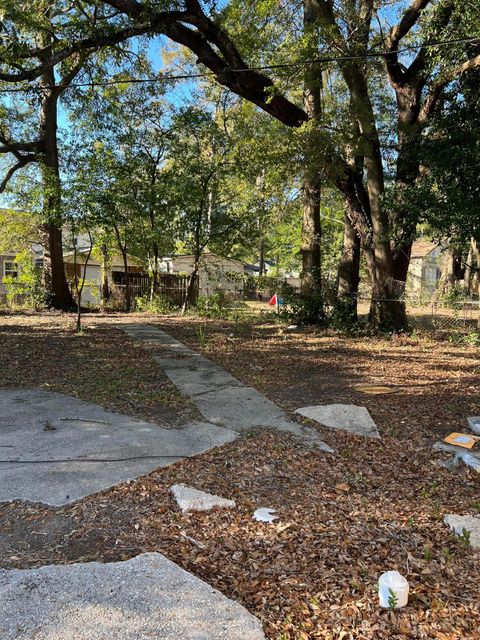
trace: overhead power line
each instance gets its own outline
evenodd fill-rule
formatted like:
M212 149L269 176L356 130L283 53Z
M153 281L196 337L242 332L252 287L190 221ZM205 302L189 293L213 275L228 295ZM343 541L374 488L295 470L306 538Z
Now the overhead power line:
M467 44L480 43L480 38L475 37L432 42L416 45L409 45L389 52L372 51L354 55L334 56L324 56L316 58L282 63L239 68L225 69L225 73L245 73L253 71L265 71L300 67L315 64L322 64L379 58L383 58L428 48L442 47L457 44ZM0 93L26 93L31 92L40 93L41 91L55 88L62 89L104 87L125 84L149 84L173 81L207 78L217 76L211 71L186 74L168 74L145 78L129 78L100 81L91 81L77 82L66 85L59 84L52 86L45 85L41 87L32 85L0 89Z

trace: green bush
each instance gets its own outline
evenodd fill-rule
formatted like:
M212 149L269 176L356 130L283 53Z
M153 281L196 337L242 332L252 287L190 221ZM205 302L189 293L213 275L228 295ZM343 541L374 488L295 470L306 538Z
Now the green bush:
M211 318L221 318L228 314L228 310L225 309L225 295L220 292L207 296L198 298L195 309L196 313L204 317Z
M454 310L458 310L462 309L467 297L463 288L459 285L455 284L450 290L442 294L441 301L444 305L446 307Z
M160 295L156 295L151 300L149 296L137 297L134 304L136 311L141 312L157 313L160 314L169 313L178 309L179 307L174 304L164 296Z
M322 294L304 295L288 285L284 285L277 295L284 301L280 311L281 315L298 324L325 325L327 320L325 309L325 302Z
M4 277L2 282L6 289L6 294L7 304L9 308L19 307L31 309L37 309L41 307L45 304L45 295L41 281L41 272L35 265L30 251L24 251L16 255L15 261L18 265L18 277L14 278L10 276Z

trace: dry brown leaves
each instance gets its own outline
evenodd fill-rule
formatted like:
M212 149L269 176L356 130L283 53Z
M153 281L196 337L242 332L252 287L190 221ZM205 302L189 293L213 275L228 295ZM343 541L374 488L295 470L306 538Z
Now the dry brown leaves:
M480 476L464 468L451 472L435 464L429 446L439 431L461 427L468 411L477 404L475 378L478 371L478 352L456 349L447 344L416 344L357 339L353 341L311 333L285 337L276 327L236 327L227 323L214 327L209 322L205 351L246 382L253 383L286 407L299 406L307 401L316 403L342 401L364 404L375 415L383 440L367 442L353 435L321 429L321 436L338 451L336 457L306 450L288 437L270 433L253 435L194 459L183 462L58 510L20 504L0 506L2 533L0 551L4 566L33 566L54 562L124 559L143 551L158 550L241 603L261 619L270 640L423 638L445 640L480 637L480 607L477 599L479 555L450 535L442 520L444 512L473 513L480 511ZM177 481L236 500L238 509L181 515L168 490ZM409 606L395 613L381 610L377 604L377 581L381 572L396 568L409 579L411 590ZM387 383L403 387L396 393L385 397L356 395L350 384ZM271 524L255 522L251 515L258 506L275 508L280 519ZM170 330L198 347L193 321L175 328L169 319Z

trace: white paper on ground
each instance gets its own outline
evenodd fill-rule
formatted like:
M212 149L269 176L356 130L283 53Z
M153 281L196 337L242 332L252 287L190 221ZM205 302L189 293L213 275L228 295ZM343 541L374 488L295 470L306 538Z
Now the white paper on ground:
M276 511L275 509L267 508L259 508L254 512L253 517L256 520L262 522L268 522L270 523L279 517L275 515Z

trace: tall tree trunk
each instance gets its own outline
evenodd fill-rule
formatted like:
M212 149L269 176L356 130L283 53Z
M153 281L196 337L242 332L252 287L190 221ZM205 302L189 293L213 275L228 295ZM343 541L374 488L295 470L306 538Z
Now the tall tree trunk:
M261 234L260 232L259 247L259 276L261 276L265 275L265 243L262 232Z
M153 244L153 263L151 285L150 298L151 302L158 293L159 277L159 250L158 246L155 241Z
M198 276L200 263L200 255L195 254L194 263L193 269L189 276L188 282L181 310L181 315L184 315L192 299L193 294L196 284Z
M475 278L473 288L473 292L480 296L480 242L478 242L474 239L472 239L472 248L475 261ZM480 326L480 317L479 319L479 328Z
M470 244L468 253L465 265L464 280L464 289L466 294L470 294L471 290L472 280L473 267L474 255L474 241L472 237Z
M122 251L122 256L124 268L125 276L125 309L127 312L131 312L132 303L131 294L130 279L128 267L128 255L125 247Z
M444 254L442 269L441 280L441 285L442 293L447 294L451 292L455 283L455 253L452 247L449 246L446 250Z
M206 247L206 242L202 247L201 240L201 230L204 212L203 207L203 203L201 203L197 215L194 233L194 263L192 272L190 274L181 310L182 316L186 312L187 308L190 303L197 280L199 272L201 256ZM212 192L211 190L208 195L207 214L210 218L212 201L211 196ZM210 229L207 237L210 237Z
M44 142L45 150L40 158L43 186L43 201L44 219L43 230L45 251L44 258L43 279L46 295L47 306L64 310L74 309L76 305L67 283L63 258L62 235L61 196L57 136L57 109L58 95L53 87L55 82L54 72L51 68L43 74L40 80L40 86L42 87L40 117L40 137Z
M322 113L321 93L322 89L322 68L317 64L307 65L304 78L304 92L303 96L304 108L312 122L313 126L306 152L306 167L304 179L304 195L301 250L302 258L302 290L305 295L321 294L322 288L321 253L321 220L320 215L321 193L321 177L318 160L315 153L317 138L317 133ZM304 33L307 40L307 51L318 56L318 49L316 35L316 10L314 0L304 0Z
M404 196L415 188L415 184L420 174L420 165L418 155L418 147L420 143L421 127L418 121L421 99L423 82L422 78L416 78L411 82L395 87L397 106L398 155L396 165L395 188L395 195L392 214L394 233L396 240L393 252L393 278L400 282L406 282L409 268L412 245L415 238L417 225L416 220L412 218L411 209Z
M259 194L259 202L257 226L258 230L258 237L259 245L258 243L259 259L259 276L263 276L266 272L265 257L265 240L264 225L266 212L265 207L264 188L265 190L265 168L262 169L256 180L256 187Z
M106 244L102 244L101 250L102 262L101 268L102 272L102 282L101 293L102 307L106 304L110 298L111 293L110 290L110 286L108 274L108 265L109 261L108 256L108 252Z
M362 66L356 61L346 61L342 66L342 73L350 92L352 114L358 124L360 134L359 143L361 145L366 173L366 189L368 197L368 211L371 228L367 234L365 250L372 288L372 295L370 311L370 322L376 329L403 329L407 323L405 303L399 294L393 278L393 260L391 243L391 228L389 216L382 205L382 199L385 190L383 161L381 153L380 140L376 124L374 108L370 97L367 79ZM365 209L361 202L360 208Z
M393 258L393 278L399 282L406 283L410 262L413 241L409 240L396 247Z
M338 298L341 303L347 320L354 322L357 320L357 302L358 290L360 279L360 239L348 216L345 216L342 255L338 271Z

